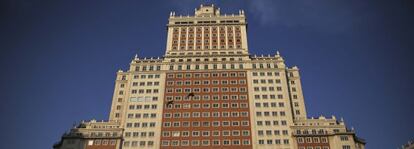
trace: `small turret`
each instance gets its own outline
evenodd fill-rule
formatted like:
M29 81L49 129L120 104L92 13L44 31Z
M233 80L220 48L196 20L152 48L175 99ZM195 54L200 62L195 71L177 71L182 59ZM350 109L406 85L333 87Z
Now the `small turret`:
M212 3L212 5L202 5L201 3L200 7L195 9L195 16L200 17L204 17L219 16L220 14L220 9L215 7Z

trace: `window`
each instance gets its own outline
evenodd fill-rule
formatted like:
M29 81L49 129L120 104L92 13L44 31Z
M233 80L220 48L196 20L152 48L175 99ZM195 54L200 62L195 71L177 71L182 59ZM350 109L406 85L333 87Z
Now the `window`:
M200 132L198 131L192 131L192 136L199 136Z
M161 143L162 146L169 146L170 145L170 141L168 140L163 140Z
M210 136L210 132L208 131L203 131L202 134L202 136Z
M269 139L268 141L267 139L267 144L273 144L273 140Z
M199 140L192 140L191 144L193 145L191 146L199 146L200 144L199 145Z
M230 126L230 122L228 121L223 121L222 124L222 126Z
M246 92L248 90L244 87L240 87L242 88L239 88L239 92Z
M192 117L200 117L200 113L198 112L193 112L192 115ZM200 104L194 104L193 103L193 107L197 107L194 105L197 105L199 108Z
M183 137L189 137L189 131L184 131L181 133Z
M185 127L190 127L190 122L186 121L184 121L183 123L182 121L182 126Z
M322 137L321 140L322 143L327 143L328 141L328 139L326 137Z
M202 144L203 146L207 146L210 145L210 141L208 140L202 140Z
M313 140L314 143L320 143L320 141L318 137L314 137Z
M343 141L348 141L348 136L340 136L340 140Z
M288 139L284 139L283 142L285 144L289 144L289 140Z
M172 146L178 146L179 145L179 141L177 140L172 140L171 143Z
M298 137L297 140L298 143L304 143L304 141L302 137Z
M233 140L232 143L234 145L240 145L240 140Z
M275 142L275 144L281 144L281 140L280 139L276 139Z

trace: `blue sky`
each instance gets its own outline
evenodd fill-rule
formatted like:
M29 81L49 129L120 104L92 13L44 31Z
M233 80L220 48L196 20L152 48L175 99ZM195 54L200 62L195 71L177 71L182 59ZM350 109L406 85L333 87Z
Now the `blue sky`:
M110 108L116 70L127 69L130 61L137 51L142 56L160 56L164 55L166 36L166 25L170 10L185 15L193 13L195 7L203 3L213 3L221 7L222 13L237 13L240 8L247 12L249 49L251 54L273 54L279 50L289 66L297 65L301 70L305 98L309 116L332 115L344 118L348 126L356 129L359 136L367 140L367 147L374 149L396 148L414 138L414 125L413 114L414 100L412 95L414 70L413 71L414 29L413 3L408 0L395 1L323 0L298 0L294 1L272 0L238 1L234 0L212 1L175 0L165 1L152 0L148 1L139 0L111 1L106 0L68 1L41 0L37 1L15 0L2 0L0 4L0 63L2 70L0 81L1 100L0 109L2 120L0 137L2 141L0 148L27 148L38 149L51 148L52 144L75 122L85 119L107 119Z

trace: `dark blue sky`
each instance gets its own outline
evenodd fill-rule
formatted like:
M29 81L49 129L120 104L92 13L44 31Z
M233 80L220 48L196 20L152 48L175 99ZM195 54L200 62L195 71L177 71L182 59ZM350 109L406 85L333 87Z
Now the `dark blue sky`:
M0 85L1 97L0 112L2 119L0 125L3 130L0 134L0 149L40 149L51 148L52 144L59 139L62 133L70 128L74 122L86 119L107 119L110 107L114 84L115 74L118 69L126 69L131 59L139 48L140 56L163 56L165 48L167 19L171 10L181 14L192 14L195 7L202 3L214 3L220 7L223 13L234 13L243 8L247 14L249 50L253 54L274 54L278 48L289 66L297 65L301 69L305 98L309 116L321 115L343 117L349 127L354 126L359 136L367 140L369 149L383 149L396 148L414 137L413 63L414 36L414 4L408 0L399 1L323 0L304 0L288 1L282 0L232 1L195 1L183 0L157 1L129 0L123 1L89 0L71 1L41 0L36 1L16 0L2 0L0 4L0 58L1 70Z

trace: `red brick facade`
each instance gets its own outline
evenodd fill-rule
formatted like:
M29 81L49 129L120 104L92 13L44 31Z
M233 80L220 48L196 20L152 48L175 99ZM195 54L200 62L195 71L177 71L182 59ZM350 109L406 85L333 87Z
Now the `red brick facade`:
M165 104L163 110L162 126L161 131L161 148L210 148L215 147L238 148L252 148L251 141L251 126L249 111L249 104L246 72L242 71L229 71L227 72L215 72L167 73L165 97Z

